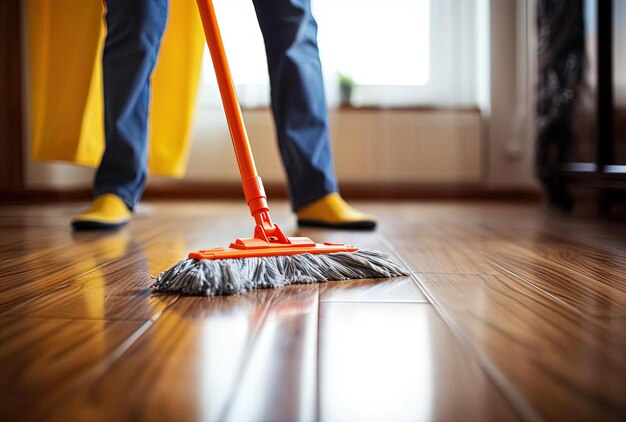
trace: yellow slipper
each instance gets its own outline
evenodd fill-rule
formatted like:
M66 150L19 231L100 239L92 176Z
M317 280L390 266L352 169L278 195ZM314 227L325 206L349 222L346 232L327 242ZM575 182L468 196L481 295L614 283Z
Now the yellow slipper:
M357 210L344 201L338 193L332 193L307 205L296 212L299 226L309 226L342 229L361 229L370 230L375 228L377 224L376 218L371 215L363 213Z
M70 223L75 230L108 229L120 227L126 224L130 221L132 214L124 202L117 196L113 194L104 194L96 197L89 209L73 218Z

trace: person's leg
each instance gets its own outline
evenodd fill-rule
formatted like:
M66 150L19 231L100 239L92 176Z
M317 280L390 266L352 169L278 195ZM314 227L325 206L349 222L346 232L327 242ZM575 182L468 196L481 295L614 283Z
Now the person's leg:
M253 0L254 5L265 43L271 87L272 109L277 131L279 147L288 178L292 208L297 212L300 224L307 224L337 227L371 228L375 226L375 219L352 208L338 195L329 138L328 115L325 99L322 71L317 43L317 25L311 13L310 0Z
M271 87L272 109L276 125L280 150L288 178L293 209L297 210L307 204L326 195L337 191L337 184L334 172L329 142L328 122L321 68L316 40L317 26L310 10L309 0L253 0L259 22L265 42Z
M105 135L105 150L94 180L93 194L96 199L91 209L74 219L73 224L76 228L108 227L126 223L130 218L130 212L139 200L143 191L147 175L147 131L150 96L150 76L154 67L167 18L167 0L106 0L107 37L105 41L103 57L103 72ZM127 209L121 206L122 202Z
M94 195L113 193L122 199L129 209L133 208L140 198L147 177L147 131L150 94L150 76L155 64L162 35L164 31L167 17L167 0L107 0L107 11L106 15L107 33L103 56L103 69L106 147L95 178Z

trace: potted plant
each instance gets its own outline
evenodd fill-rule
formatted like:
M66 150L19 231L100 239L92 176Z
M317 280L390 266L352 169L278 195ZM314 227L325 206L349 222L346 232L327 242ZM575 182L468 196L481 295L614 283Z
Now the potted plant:
M347 75L340 73L338 75L339 79L340 95L340 106L351 106L351 98L353 89L355 84L353 79Z

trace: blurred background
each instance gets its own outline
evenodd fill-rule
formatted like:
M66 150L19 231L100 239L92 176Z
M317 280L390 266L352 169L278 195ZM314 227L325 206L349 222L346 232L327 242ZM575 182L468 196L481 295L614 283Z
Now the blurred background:
M311 0L319 28L319 44L331 121L332 142L341 189L345 197L392 198L542 198L565 211L585 201L595 210L608 211L620 201L626 182L626 72L626 1L474 0L389 0L383 8L375 1L338 0ZM88 198L93 169L64 164L30 160L31 124L26 2L4 0L1 7L2 28L0 78L1 116L2 120L0 186L4 198ZM286 194L269 105L269 84L262 38L250 0L215 0L215 4L257 163L270 194L277 198ZM239 197L240 191L237 168L208 52L205 51L187 170L182 178L151 177L146 197Z

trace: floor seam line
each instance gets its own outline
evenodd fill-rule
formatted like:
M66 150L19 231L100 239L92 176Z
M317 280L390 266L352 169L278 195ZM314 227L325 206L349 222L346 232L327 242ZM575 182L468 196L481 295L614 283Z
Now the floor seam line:
M459 342L462 349L466 351L484 372L486 376L509 403L515 412L524 420L542 420L532 407L509 381L504 374L499 371L495 365L490 364L489 359L476 349L468 337L458 325L455 320L435 298L427 292L428 296L432 299L432 303L436 312L443 320L446 325L452 332L454 336Z
M249 359L255 344L256 343L265 323L268 314L275 300L276 293L274 291L266 303L261 316L259 319L259 323L252 334L250 339L243 352L238 370L233 382L233 385L229 394L223 405L223 409L218 414L217 420L222 421L226 420L228 415L231 411L232 404L245 373Z
M407 262L408 262L400 252L395 248L393 244L385 235L381 233L380 237L382 241L396 256L400 261L405 268L409 270L410 275L409 275L418 289L424 296L428 301L432 303L431 299L426 293L424 287L420 284L419 280L411 269Z
M118 261L127 259L129 255L123 255L121 256L107 260L104 262L83 273L71 277L65 280L59 285L46 292L30 297L24 302L20 302L21 306L32 303L37 300L63 289L71 286L73 282L82 278L98 270L108 266ZM157 238L168 229L164 229L150 237L147 241L150 244ZM6 313L10 313L10 311L5 311L0 314L0 318L4 316ZM137 250L130 255L131 256L141 252L141 250ZM138 247L142 249L146 242L141 242L143 243ZM3 307L10 303L9 301L7 304L3 304ZM82 286L77 286L78 288L82 288Z
M412 304L413 305L432 305L432 303L428 301L395 301L391 300L369 301L347 300L322 300L321 303L340 303L347 304L345 303L364 304L391 304L408 305Z
M169 307L175 304L181 298L179 296L163 309L156 314L153 318L144 322L139 328L135 330L110 353L101 359L92 367L91 371L95 373L90 378L88 372L84 378L89 378L78 382L74 385L69 393L52 407L48 413L52 413L60 409L62 405L68 402L77 395L80 390L94 383L108 372L136 342L140 339L142 335L150 329ZM103 364L104 368L100 371L95 370L99 364Z

